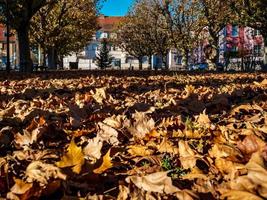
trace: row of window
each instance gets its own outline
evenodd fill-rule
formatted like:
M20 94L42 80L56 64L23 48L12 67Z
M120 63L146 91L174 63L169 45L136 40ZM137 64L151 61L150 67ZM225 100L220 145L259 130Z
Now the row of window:
M237 25L233 25L232 28L231 36L234 37L238 37L239 35L239 27ZM251 29L251 35L255 37L256 36L257 36L261 35L259 30L253 29ZM226 32L226 29L225 30Z
M101 46L99 45L89 45L88 47L87 45L87 50L90 51L100 50L101 48ZM111 51L117 51L119 48L117 46L113 45L108 45L107 48Z
M255 45L253 48L252 52L255 54L259 55L260 53L261 55L262 50L262 46L260 45ZM227 51L235 52L238 52L238 47L237 46L233 46L232 48Z

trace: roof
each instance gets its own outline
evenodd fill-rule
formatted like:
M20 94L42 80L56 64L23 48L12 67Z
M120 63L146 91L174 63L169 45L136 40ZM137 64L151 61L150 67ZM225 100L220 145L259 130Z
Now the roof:
M106 16L100 16L97 21L98 21L99 27L100 25L100 30L110 32L114 31L114 30L118 24L122 21L124 17L120 17Z

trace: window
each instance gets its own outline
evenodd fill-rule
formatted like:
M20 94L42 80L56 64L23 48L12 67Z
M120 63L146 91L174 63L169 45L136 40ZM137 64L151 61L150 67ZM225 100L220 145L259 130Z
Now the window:
M114 66L119 67L121 67L121 59L116 59L116 57L113 61Z
M255 45L253 50L255 55L256 56L260 56L261 52L261 45Z
M232 28L232 37L238 37L239 33L238 32L238 26L237 25L233 25Z
M146 63L148 61L147 57L143 57L142 59L142 63Z
M260 31L255 29L253 31L253 36L259 36L260 35Z
M182 64L182 59L183 57L182 56L178 56L178 57L176 61L177 64L180 65Z
M106 33L102 33L100 38L108 38L108 34Z
M238 47L237 46L233 46L231 49L231 52L237 52L238 51Z

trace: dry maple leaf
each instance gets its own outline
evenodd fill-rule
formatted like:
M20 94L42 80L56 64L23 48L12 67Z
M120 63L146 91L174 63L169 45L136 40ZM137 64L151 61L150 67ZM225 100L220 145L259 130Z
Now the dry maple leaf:
M182 167L185 169L193 168L196 164L196 155L194 151L192 150L188 144L188 142L180 140L178 144L179 146L179 154Z
M107 97L106 94L106 90L105 92L106 88L104 87L102 88L96 88L96 92L94 92L96 93L92 92L93 94L92 96L97 103L102 104L103 104L103 99L104 101Z
M243 154L251 156L250 155L253 153L259 150L259 145L257 141L257 137L254 135L248 135L242 142L238 142L237 146L241 151Z
M38 128L36 129L31 133L30 133L27 131L25 129L23 134L17 133L15 136L15 145L19 148L23 148L24 150L29 149L30 145L36 142L38 138L40 133L41 133Z
M160 153L166 153L175 154L179 154L179 149L173 145L174 144L170 141L165 137L164 137L162 141L158 146L157 144L157 148Z
M264 161L259 152L257 152L253 154L250 160L246 165L246 167L248 170L248 172L247 177L253 182L255 187L256 187L258 192L262 197L267 198L267 172L266 167L264 163Z
M65 180L67 176L61 173L59 168L51 164L42 163L41 161L34 161L29 164L25 171L26 181L29 183L37 182L41 185L39 186L43 186L47 185L50 179L59 179Z
M118 137L118 132L113 128L101 122L98 123L99 129L98 134L99 138L103 141L105 141L112 145L118 145L119 143L119 141L117 137Z
M12 117L15 112L16 108L15 110L15 106L13 106L4 110L1 110L0 113L0 119L2 119L6 117Z
M96 169L93 170L93 172L97 174L101 174L105 171L113 166L112 162L111 161L110 153L111 149L109 149L109 150L103 157L103 161L100 167Z
M235 200L263 200L263 199L259 197L254 194L244 191L232 190L221 190L222 195L221 195L220 199Z
M195 87L191 85L186 85L183 93L184 93L182 96L183 99L186 99L187 98L195 92Z
M202 126L209 128L211 124L211 122L207 114L206 115L206 110L204 110L203 113L200 114L197 118L197 123L201 125Z
M88 144L84 147L83 151L85 156L87 157L94 162L101 157L101 151L103 144L103 142L99 140L101 139L99 137L95 137L95 138L88 140Z
M147 146L139 145L130 145L126 148L128 148L128 152L133 156L147 156L152 155L154 151L152 149L148 149L148 147Z
M146 115L145 113L139 112L135 112L137 113L133 114L133 119L136 121L129 127L128 128L129 132L135 137L139 139L142 139L146 137L146 135L150 133L155 127L155 123L153 119L151 118L149 119Z
M157 172L144 176L130 176L126 178L126 182L131 183L132 183L140 189L150 192L164 193L168 194L172 194L177 192L181 190L180 189L174 186L173 186L171 178L167 176L168 172Z
M32 189L33 185L33 183L27 183L23 181L20 179L14 179L15 183L12 187L10 191L7 195L7 199L13 200L28 199L31 195L29 194L28 196L29 191ZM24 198L21 197L24 196Z
M107 118L102 122L109 126L116 129L119 129L123 127L123 122L126 118L126 116L122 115L116 115L118 116L113 115L113 116Z
M84 163L84 155L83 155L81 147L79 147L75 144L74 140L72 140L67 150L67 152L61 159L61 161L57 162L56 165L61 168L70 167L72 167L72 171L75 173L79 174Z

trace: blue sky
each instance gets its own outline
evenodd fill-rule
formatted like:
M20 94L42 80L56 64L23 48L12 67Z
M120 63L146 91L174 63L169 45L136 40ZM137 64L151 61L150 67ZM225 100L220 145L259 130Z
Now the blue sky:
M123 16L127 13L128 9L131 5L133 1L134 0L106 0L103 4L103 6L101 10L101 13L108 16Z

